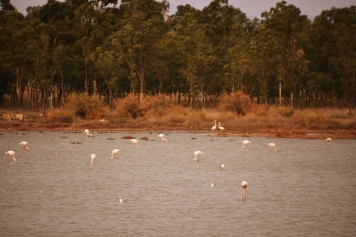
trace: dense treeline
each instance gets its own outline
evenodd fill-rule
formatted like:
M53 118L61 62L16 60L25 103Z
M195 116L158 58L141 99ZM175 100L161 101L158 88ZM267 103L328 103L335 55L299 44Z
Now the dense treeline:
M169 15L169 1L141 0L122 0L120 4L115 0L66 0L62 2L50 0L44 6L28 7L26 16L18 13L9 0L0 0L0 104L4 104L5 95L10 95L12 104L22 108L25 89L30 93L33 108L62 107L66 102L66 98L73 93L82 93L98 97L106 103L115 104L117 100L132 93L144 99L147 95L166 94L191 107L214 104L224 92L242 91L254 101L263 104L279 104L280 100L294 108L336 106L347 106L351 112L356 103L356 7L325 10L312 21L300 12L298 7L282 1L268 11L261 13L261 20L247 18L245 13L230 5L227 0L214 0L201 11L187 5L178 7L175 14Z

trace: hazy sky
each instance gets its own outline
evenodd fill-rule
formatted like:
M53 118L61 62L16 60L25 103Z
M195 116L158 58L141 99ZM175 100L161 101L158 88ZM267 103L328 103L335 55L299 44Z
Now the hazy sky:
M345 7L349 7L352 5L356 5L356 0L286 0L287 4L292 4L297 7L301 10L302 14L307 15L310 17L314 17L320 14L322 10L328 10L333 7L340 8ZM267 11L272 7L275 7L276 3L283 0L229 0L229 4L235 6L233 7L239 8L243 12L249 17L257 17L259 18L262 12ZM168 0L170 3L170 14L174 14L178 5L182 5L189 4L195 8L202 9L209 4L212 0ZM46 4L47 0L10 0L17 10L26 15L26 11L25 9L29 6L33 6L42 5Z

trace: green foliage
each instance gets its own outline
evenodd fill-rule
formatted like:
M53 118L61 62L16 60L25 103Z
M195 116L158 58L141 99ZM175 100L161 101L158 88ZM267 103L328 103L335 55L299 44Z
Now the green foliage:
M26 18L12 6L9 0L2 0L0 14L0 102L5 95L11 96L11 104L21 107L25 89L31 90L37 96L32 96L31 104L38 108L40 102L43 110L58 106L66 106L66 97L72 93L84 93L104 98L106 104L114 104L129 93L139 94L140 102L129 96L126 107L121 106L124 115L137 118L148 115L158 117L165 116L170 105L164 100L145 96L161 94L179 95L179 102L184 101L185 105L207 107L211 98L215 98L216 105L222 93L241 91L247 94L250 98L266 105L275 104L279 89L278 84L282 83L283 103L297 107L329 106L337 104L348 107L350 113L356 102L355 64L356 34L356 7L334 8L324 11L312 22L303 15L298 7L283 1L279 2L261 15L262 19L248 19L241 10L230 5L228 0L213 0L201 11L189 5L179 6L175 15L168 15L169 2L153 0L93 0L47 1L46 5L29 7ZM79 117L96 117L89 109L76 109ZM51 104L53 94L57 103ZM236 113L246 113L242 110Z

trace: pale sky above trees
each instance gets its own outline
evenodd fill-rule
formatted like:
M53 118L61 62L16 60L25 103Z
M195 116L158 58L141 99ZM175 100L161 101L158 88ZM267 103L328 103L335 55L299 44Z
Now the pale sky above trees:
M301 10L302 14L308 15L308 18L313 18L317 15L321 15L320 14L322 10L328 10L333 7L340 8L345 7L349 7L356 4L355 0L337 0L339 1L331 0L286 0L287 4L292 4L297 7ZM261 13L265 11L269 11L270 7L275 7L276 3L282 0L229 0L229 4L240 9L242 12L246 13L247 17L251 18L256 17L260 18ZM212 0L168 0L170 3L170 14L174 14L178 5L182 5L189 4L195 8L202 9L209 4ZM17 10L26 15L26 8L29 6L33 6L42 5L46 4L47 0L10 0Z

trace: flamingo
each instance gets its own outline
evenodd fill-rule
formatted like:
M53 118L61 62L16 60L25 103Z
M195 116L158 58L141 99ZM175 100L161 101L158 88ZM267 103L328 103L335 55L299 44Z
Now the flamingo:
M96 154L92 154L91 157L91 164L94 164L96 156Z
M212 181L210 186L213 187L217 186L216 185L216 183L215 185Z
M248 147L246 146L251 143L250 141L246 140L245 140L242 142L243 144L242 148L244 149Z
M246 200L246 189L248 186L248 182L246 181L242 181L241 183L242 191L241 200Z
M218 128L222 131L226 130L225 129L225 128L220 126L221 124L221 122L218 123Z
M270 147L271 150L273 147L274 151L277 151L275 147L275 143L269 143L266 145Z
M158 137L160 137L160 142L163 141L167 142L167 140L164 136L164 134L159 134Z
M222 165L219 166L220 170L222 171L224 168L225 167L223 163Z
M85 131L87 135L87 137L93 137L93 136L89 131L88 129L85 129Z
M138 140L136 139L130 139L131 143L132 141L133 147L135 144L137 148L138 146Z
M127 202L128 199L123 199L120 197L119 196L119 201L120 203Z
M327 138L326 141L328 142L328 146L332 145L331 144L332 139L331 138Z
M199 156L204 152L200 151L195 151L194 153L195 159L194 160L199 162Z
M116 154L117 156L119 152L120 152L122 151L118 149L114 149L112 152L111 160L112 159L113 159ZM118 157L119 157L119 156L118 155Z
M11 150L4 153L8 155L8 161L10 161L10 157L12 156L13 160L16 161L14 154L15 156L15 152Z
M215 120L215 125L210 129L212 130L216 130L217 124L216 125L217 120Z
M24 151L25 150L29 150L28 146L28 142L24 141L23 141L18 144L22 145Z

